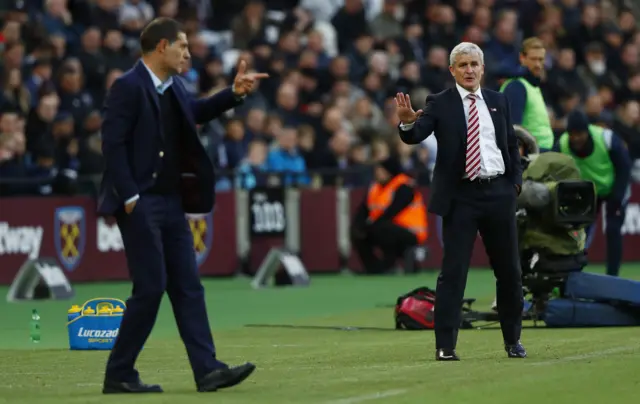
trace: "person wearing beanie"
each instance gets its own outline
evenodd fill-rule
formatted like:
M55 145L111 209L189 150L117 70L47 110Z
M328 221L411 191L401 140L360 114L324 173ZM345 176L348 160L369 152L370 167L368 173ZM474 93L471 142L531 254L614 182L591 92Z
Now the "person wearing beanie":
M567 130L560 137L555 150L568 155L572 157L579 169L583 180L592 181L596 187L598 212L605 201L606 203L607 271L607 275L618 276L621 264L623 243L622 230L626 212L626 207L630 196L631 160L625 143L611 130L590 124L587 115L580 111L571 111L567 118ZM596 226L594 222L588 230L585 250L588 249L595 235Z
M394 157L381 161L374 169L375 182L370 186L368 193L355 216L351 229L351 235L352 243L366 273L371 274L379 274L387 272L392 269L397 259L404 256L407 250L418 245L424 245L427 238L427 218L426 207L421 194L416 188L413 179L403 173L399 162ZM373 252L376 247L383 251L382 258L378 258Z

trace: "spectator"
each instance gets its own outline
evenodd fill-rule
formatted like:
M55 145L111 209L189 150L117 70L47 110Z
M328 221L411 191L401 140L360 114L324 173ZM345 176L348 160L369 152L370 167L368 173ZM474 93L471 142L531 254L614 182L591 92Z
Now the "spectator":
M226 136L224 142L224 148L227 162L227 167L232 168L232 169L237 167L247 153L247 144L245 140L245 130L243 120L235 118L228 121L226 127Z
M267 167L268 171L283 173L283 180L282 185L288 186L307 185L311 182L307 173L305 161L299 151L297 141L297 134L295 129L290 127L283 127L277 135L275 147L268 153L267 162Z
M2 79L2 85L3 91L0 95L0 108L9 108L14 109L19 112L19 114L23 116L27 114L31 107L31 94L28 89L23 83L21 70L17 68L5 70Z
M236 183L236 187L244 189L251 189L257 186L264 186L267 184L266 179L266 174L267 168L266 164L267 150L266 144L261 140L255 140L249 143L247 156L240 164L237 171Z

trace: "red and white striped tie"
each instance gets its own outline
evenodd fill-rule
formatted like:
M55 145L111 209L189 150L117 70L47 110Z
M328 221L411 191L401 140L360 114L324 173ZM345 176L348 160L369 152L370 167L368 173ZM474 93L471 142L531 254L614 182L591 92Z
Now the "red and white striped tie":
M476 103L477 96L473 93L468 95L471 101L468 118L467 126L468 130L467 137L466 162L465 172L471 181L475 180L479 174L481 158L480 153L480 128L479 115Z

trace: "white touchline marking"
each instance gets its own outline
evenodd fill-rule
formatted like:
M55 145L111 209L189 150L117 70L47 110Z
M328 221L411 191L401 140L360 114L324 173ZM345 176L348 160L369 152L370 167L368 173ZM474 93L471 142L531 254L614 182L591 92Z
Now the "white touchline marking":
M276 348L292 348L305 347L305 345L297 344L255 344L251 345L225 345L225 348L271 348L269 347Z
M347 398L331 401L326 404L353 404L384 398L396 396L401 395L406 393L408 391L405 389L397 389L395 390L389 390L365 395L349 397Z

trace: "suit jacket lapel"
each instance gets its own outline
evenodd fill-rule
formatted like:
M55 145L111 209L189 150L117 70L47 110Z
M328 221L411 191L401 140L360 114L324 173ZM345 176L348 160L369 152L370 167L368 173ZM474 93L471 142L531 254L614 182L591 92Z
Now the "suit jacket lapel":
M459 132L462 137L462 141L466 141L467 133L467 121L464 109L463 101L459 93L455 87L450 90L454 101L451 105L455 105L452 112L453 116L452 117L460 129Z
M140 77L149 96L152 101L156 113L160 116L160 109L159 98L157 92L150 75L146 68L143 64L141 60L139 60L134 67L136 71Z
M182 85L177 81L180 80L176 77L174 77L173 84L170 86L172 87L177 100L187 120L187 121L194 131L197 131L195 122L192 116L190 108L188 104L187 96L184 92Z

